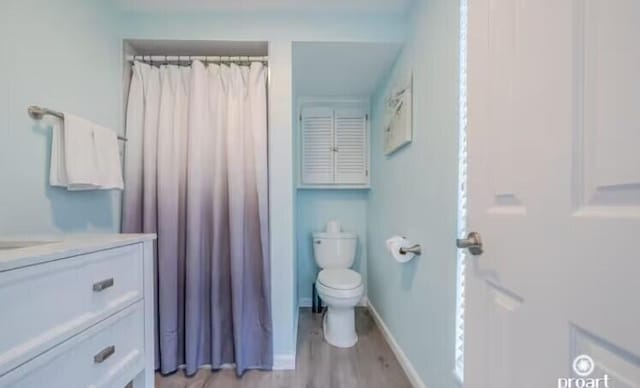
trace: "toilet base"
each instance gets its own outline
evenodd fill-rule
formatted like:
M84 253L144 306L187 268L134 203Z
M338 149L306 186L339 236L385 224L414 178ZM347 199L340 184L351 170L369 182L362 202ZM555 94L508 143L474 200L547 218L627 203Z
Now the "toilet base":
M328 306L327 312L323 318L323 332L325 340L331 345L341 348L348 348L353 346L358 342L358 337L355 328L355 311L354 307L334 307Z

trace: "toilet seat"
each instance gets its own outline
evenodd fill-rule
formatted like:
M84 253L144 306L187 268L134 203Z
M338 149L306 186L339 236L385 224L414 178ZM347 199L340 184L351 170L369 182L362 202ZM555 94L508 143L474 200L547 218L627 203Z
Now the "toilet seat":
M328 288L336 290L352 290L357 288L362 285L362 277L358 272L348 269L323 269L318 275L317 282Z
M361 275L355 271L347 269L326 269L319 272L316 284L316 288L321 298L325 299L329 297L344 300L355 298L358 300L362 295L364 288Z
M318 294L327 307L327 312L323 318L323 334L326 341L331 345L342 348L347 348L356 344L358 337L355 328L355 321L354 308L361 299L364 293L364 286L361 275L357 272L349 269L324 269L319 273L315 284Z

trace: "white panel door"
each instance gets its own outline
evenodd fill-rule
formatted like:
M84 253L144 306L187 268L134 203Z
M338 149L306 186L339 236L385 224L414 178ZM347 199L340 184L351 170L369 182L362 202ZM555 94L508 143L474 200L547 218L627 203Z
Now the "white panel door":
M368 183L368 159L367 116L364 109L335 109L335 136L334 140L335 148L335 183L340 184L360 184L364 185Z
M485 253L467 258L464 381L466 388L591 387L599 379L599 387L640 387L640 255L634 247L640 232L640 43L640 0L470 0L469 4L468 229L481 233ZM590 358L581 358L574 369L573 361L583 353L592 359L596 367L590 372Z
M312 107L303 109L301 119L302 165L301 169L302 181L305 184L328 184L333 183L334 179L334 113L332 108L326 107Z

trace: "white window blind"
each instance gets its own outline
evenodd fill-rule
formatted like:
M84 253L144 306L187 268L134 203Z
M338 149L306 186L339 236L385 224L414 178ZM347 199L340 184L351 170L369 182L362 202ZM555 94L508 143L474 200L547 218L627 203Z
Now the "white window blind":
M366 112L360 109L339 109L335 111L335 136L334 140L335 146L335 183L342 184L366 184L368 179L367 125L366 121L367 119Z
M302 180L304 184L329 184L334 182L334 114L333 109L324 107L304 108L301 117L302 141Z

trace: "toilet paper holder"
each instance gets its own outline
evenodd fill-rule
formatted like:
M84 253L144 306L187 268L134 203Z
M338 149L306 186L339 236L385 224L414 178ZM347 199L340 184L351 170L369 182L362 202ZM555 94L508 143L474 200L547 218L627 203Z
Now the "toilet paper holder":
M404 255L408 253L412 253L415 255L421 255L422 251L422 248L420 244L414 244L413 246L407 247L406 248L402 247L399 250L400 254Z

